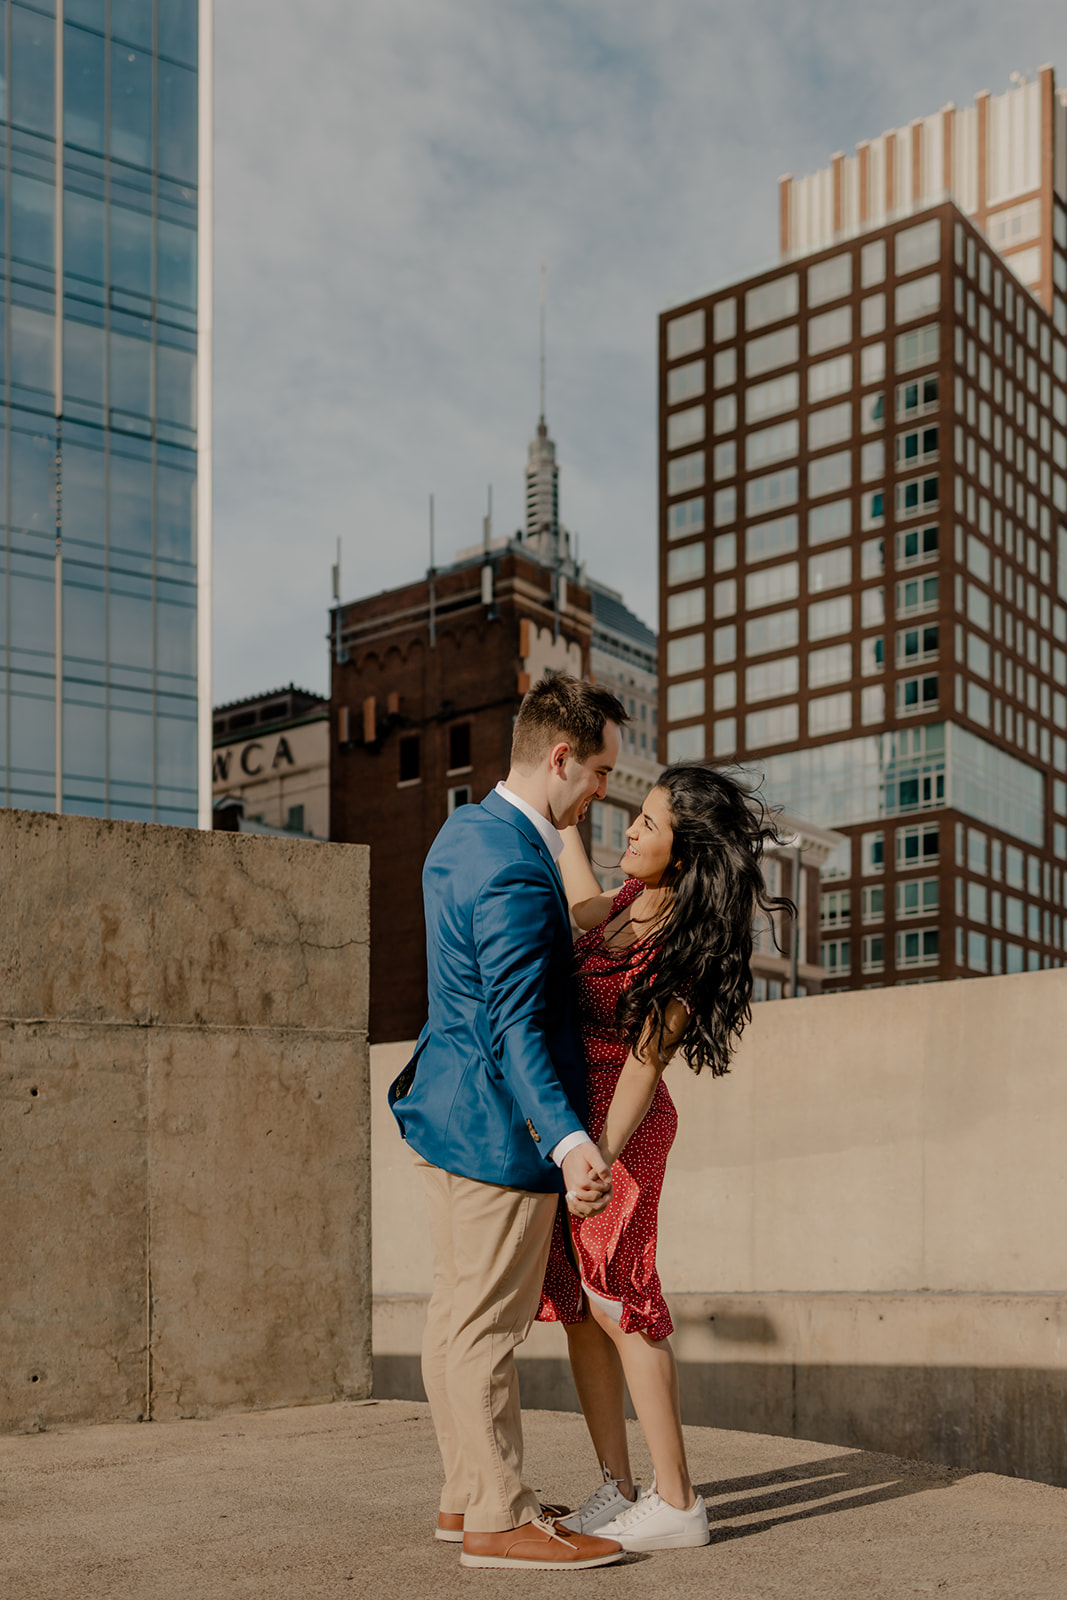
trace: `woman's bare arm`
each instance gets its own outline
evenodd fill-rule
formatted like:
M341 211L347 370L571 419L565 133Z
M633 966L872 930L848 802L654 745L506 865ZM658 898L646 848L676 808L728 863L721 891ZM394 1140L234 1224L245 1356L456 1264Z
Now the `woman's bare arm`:
M597 927L610 913L614 895L602 891L589 862L577 828L572 826L563 832L564 848L558 862L572 916L578 927L584 931Z
M605 1161L609 1165L616 1160L647 1113L660 1078L681 1040L688 1022L688 1015L681 1001L672 1000L667 1008L665 1029L662 1041L650 1038L651 1030L647 1029L636 1051L631 1052L623 1067L613 1095L599 1145Z

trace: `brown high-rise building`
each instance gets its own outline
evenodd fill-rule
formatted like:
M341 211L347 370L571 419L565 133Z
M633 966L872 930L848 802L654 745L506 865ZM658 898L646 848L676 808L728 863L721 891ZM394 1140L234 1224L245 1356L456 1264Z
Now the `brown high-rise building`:
M847 837L823 869L821 956L827 984L851 988L1062 965L1067 933L1067 191L1067 105L1046 68L1035 81L875 140L810 179L782 181L782 262L775 268L672 307L660 321L661 577L659 720L663 758L710 756L763 771L770 798Z

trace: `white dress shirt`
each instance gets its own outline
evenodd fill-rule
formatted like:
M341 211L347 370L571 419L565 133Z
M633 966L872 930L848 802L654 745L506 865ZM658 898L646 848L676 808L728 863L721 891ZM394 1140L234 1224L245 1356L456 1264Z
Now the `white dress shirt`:
M496 793L526 816L536 828L548 850L554 863L558 862L564 847L563 836L546 817L512 791L501 781L496 786ZM587 1132L576 1131L560 1140L549 1153L550 1159L559 1166L570 1151L590 1141Z

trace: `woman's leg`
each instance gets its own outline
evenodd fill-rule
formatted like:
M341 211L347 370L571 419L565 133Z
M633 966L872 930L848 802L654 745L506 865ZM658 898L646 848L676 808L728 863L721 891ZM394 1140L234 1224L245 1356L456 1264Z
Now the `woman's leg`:
M615 1343L587 1313L585 1321L566 1325L571 1366L577 1392L598 1461L604 1464L625 1498L632 1499L634 1495L624 1414L624 1384L622 1364Z
M672 1350L667 1340L653 1341L641 1332L624 1333L608 1314L593 1303L588 1321L594 1321L616 1353L652 1458L659 1493L664 1500L679 1509L690 1509L694 1500L694 1493L689 1474L681 1428L677 1370Z

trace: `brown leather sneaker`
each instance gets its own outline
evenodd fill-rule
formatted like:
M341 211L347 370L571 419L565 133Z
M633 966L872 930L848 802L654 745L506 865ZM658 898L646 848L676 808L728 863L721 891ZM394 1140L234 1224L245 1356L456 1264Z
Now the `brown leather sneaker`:
M444 1542L461 1543L463 1538L464 1520L464 1513L449 1513L439 1512L434 1538ZM572 1509L564 1505L555 1505L541 1503L541 1517L551 1520L567 1516Z
M620 1545L613 1540L573 1533L561 1529L545 1518L537 1518L515 1529L490 1533L464 1531L461 1564L468 1567L493 1568L548 1569L564 1568L570 1570L611 1564L621 1559L624 1553Z

